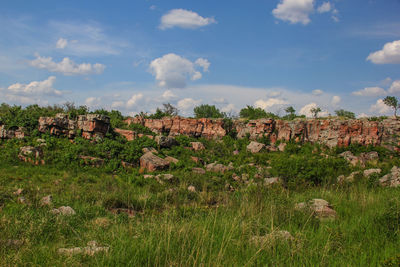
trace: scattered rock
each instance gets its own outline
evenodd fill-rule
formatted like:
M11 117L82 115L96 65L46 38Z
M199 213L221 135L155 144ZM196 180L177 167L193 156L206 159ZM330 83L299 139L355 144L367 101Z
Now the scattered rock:
M170 163L172 163L176 164L180 161L179 160L173 157L169 156L168 156L164 159Z
M238 150L234 150L233 153L233 155L239 155L239 151Z
M341 175L337 178L337 182L339 183L352 182L354 181L356 175L358 175L362 172L358 171L354 171L356 172L352 172L349 176L346 177L345 175Z
M231 192L235 191L234 187L232 186L228 183L225 185L225 189Z
M187 190L188 188L188 191L192 192L196 192L196 188L192 185L188 186Z
M147 170L148 171L152 172L153 171L159 170L163 170L168 168L170 163L166 160L159 157L150 152L146 152L141 158L140 156L140 167Z
M282 179L278 177L274 177L272 178L265 178L264 181L264 185L269 186L269 185L282 184Z
M288 231L282 230L277 230L279 231L274 231L269 234L267 234L263 236L254 236L250 239L254 244L258 246L273 245L279 242L290 242L295 240L293 236Z
M247 150L251 152L252 153L259 153L263 148L264 150L265 146L264 144L253 141L247 146Z
M386 175L379 179L379 183L381 186L394 187L399 187L400 185L400 168L396 166L393 166L390 173L386 174Z
M160 136L156 136L155 139L156 143L161 147L159 148L171 148L173 146L179 145L179 144L175 139L175 138L168 136L158 135Z
M361 153L358 157L354 155L353 154L351 151L347 151L340 154L338 155L340 156L347 160L351 165L355 166L358 164L362 165L360 166L365 166L366 163L371 161L375 161L379 160L379 155L378 153L374 151L366 153Z
M199 168L196 167L192 168L192 172L198 174L205 174L206 172L203 168Z
M190 144L194 151L198 151L206 149L205 148L205 146L200 142L191 142Z
M14 192L13 193L13 194L18 196L19 195L23 192L23 189L20 188L18 189Z
M45 161L41 160L43 153L40 147L25 146L20 148L20 152L18 156L19 159L23 161L32 163L36 165L42 164L43 166L44 162Z
M147 148L143 148L142 151L144 154L151 152L151 153L158 154L158 152L155 148L151 147L145 147Z
M195 162L196 163L204 164L204 162L201 158L197 157L191 156L191 160Z
M109 247L100 247L98 246L96 241L89 241L86 247L65 248L62 248L58 249L58 253L63 255L70 256L80 254L91 256L96 255L94 254L102 252L106 253L109 251Z
M52 195L48 195L48 196L43 197L40 202L40 205L43 206L51 206L52 204Z
M337 213L327 201L322 199L313 199L308 202L309 203L304 203L304 202L296 204L296 209L301 210L307 208L312 212L315 217L321 220L328 219L334 219L337 217Z
M235 173L233 174L232 175L232 179L236 181L241 181L241 177L239 176Z
M280 143L278 146L278 150L282 152L284 152L287 145L286 143Z
M27 202L25 198L26 197L20 196L22 197L18 197L17 202L21 204L27 204Z
M366 177L368 177L374 174L380 174L382 170L380 169L368 169L363 171L363 175Z
M62 206L57 209L55 209L51 210L51 213L57 215L63 215L67 216L74 215L77 213L69 206Z
M130 141L134 140L138 138L138 136L137 132L131 130L127 130L116 128L112 129L117 133L123 136L129 141Z
M206 166L206 170L212 172L225 173L223 172L229 171L234 169L232 164L231 162L228 166L222 165L224 164L219 164L215 162L207 165Z

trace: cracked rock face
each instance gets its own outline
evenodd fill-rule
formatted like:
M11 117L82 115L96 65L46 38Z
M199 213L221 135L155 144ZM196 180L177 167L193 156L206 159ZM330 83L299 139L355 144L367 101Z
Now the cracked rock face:
M396 166L394 166L391 170L391 172L387 174L380 179L379 178L379 183L381 186L394 187L399 187L400 185L400 168Z

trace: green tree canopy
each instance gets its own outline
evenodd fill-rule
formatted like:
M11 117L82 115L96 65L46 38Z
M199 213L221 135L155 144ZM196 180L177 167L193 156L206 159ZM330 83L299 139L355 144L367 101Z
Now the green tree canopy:
M391 107L394 111L394 116L397 117L397 109L400 108L400 105L398 103L398 99L396 97L392 96L387 96L383 101L387 106Z
M204 104L194 108L194 114L196 118L222 118L226 117L226 113L222 112L217 108L213 105Z
M343 109L338 109L340 110L336 110L335 113L337 116L346 118L355 119L355 113L348 111L347 111Z
M252 106L247 105L246 108L241 109L239 113L240 117L243 118L254 119L265 118L268 116L264 109L259 108L256 108Z

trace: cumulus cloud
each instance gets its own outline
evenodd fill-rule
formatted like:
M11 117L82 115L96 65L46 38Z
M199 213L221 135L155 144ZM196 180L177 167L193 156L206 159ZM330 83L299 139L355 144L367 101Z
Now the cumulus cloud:
M341 97L337 96L333 96L332 99L331 103L332 105L332 106L336 107L341 101Z
M319 96L323 94L324 92L322 90L318 89L314 90L312 92L313 95Z
M64 49L67 45L68 44L68 40L63 38L61 38L57 41L56 46L56 48L60 49Z
M142 99L143 98L143 94L142 93L138 93L138 94L131 95L133 96L128 100L126 104L127 108L131 108L136 105L137 105L138 101Z
M33 81L28 84L26 84L16 83L9 86L6 90L6 92L15 95L23 95L27 96L42 95L61 96L62 92L53 88L53 86L56 80L56 76L50 76L49 78L43 81Z
M386 114L390 112L391 111L390 107L386 105L383 101L383 99L378 99L375 104L371 105L370 110L370 112L376 112L380 114Z
M198 58L195 62L195 64L201 67L202 67L204 72L208 72L210 64L210 62L206 59L202 58Z
M395 80L397 81L393 81L393 82L389 89L388 90L389 93L394 94L399 94L400 92L400 80Z
M177 96L170 90L166 90L162 95L162 99L168 101L176 98Z
M289 102L285 100L277 98L270 98L266 100L260 99L256 101L255 101L254 105L255 107L263 109L267 111L271 111L269 109L274 106L283 105L289 104Z
M177 106L180 111L185 115L191 113L191 112L195 106L199 105L201 102L201 100L197 100L190 98L185 98L178 101Z
M114 109L123 108L125 106L125 102L123 101L113 101L111 105L111 108L116 108Z
M150 71L158 82L158 86L166 88L182 88L186 87L186 81L188 77L192 80L197 80L202 78L202 73L195 68L196 64L187 59L175 54L171 53L163 56L159 58L153 60L150 64ZM208 70L209 63L207 60L198 58L195 62L201 62L203 70Z
M385 95L386 93L386 92L383 88L379 87L367 87L363 89L358 91L353 92L352 94L358 96L374 97L375 96Z
M314 10L314 0L282 0L277 6L272 12L272 13L276 18L284 21L288 21L293 24L300 23L306 25L311 22L309 16Z
M400 64L400 40L395 41L391 42L385 44L382 50L377 51L370 54L367 58L367 60L368 60L375 64Z
M330 2L324 2L322 5L317 8L318 13L325 13L331 11L332 7Z
M87 63L77 64L66 56L61 62L54 62L51 57L42 57L38 54L36 54L36 59L29 62L31 66L42 69L45 69L51 72L57 72L61 73L65 75L80 75L99 74L103 73L104 69L105 69L105 65L97 63L93 64Z
M174 9L169 11L169 12L162 16L161 21L159 28L163 30L172 28L177 27L187 29L194 29L216 23L215 19L211 17L207 18L201 16L197 13L192 11L181 9Z
M307 117L313 117L313 115L311 111L313 108L317 108L319 106L315 103L309 103L301 108L299 112L300 115L305 115ZM324 110L322 110L322 111L318 113L318 117L322 117L327 116L329 115L328 111Z
M277 98L275 97L280 97L282 94L282 92L280 91L270 91L272 92L268 92L267 95L268 97Z
M87 97L85 101L85 105L92 108L97 107L99 107L101 103L101 99L98 97Z
M233 113L237 111L237 110L234 104L231 103L221 108L221 111L227 113Z

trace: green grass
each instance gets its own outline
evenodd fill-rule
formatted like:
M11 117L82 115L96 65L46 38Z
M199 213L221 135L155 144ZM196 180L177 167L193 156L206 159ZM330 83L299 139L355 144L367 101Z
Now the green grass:
M377 266L390 259L396 260L400 250L400 190L373 186L365 181L342 187L326 185L288 189L280 187L265 187L258 185L231 184L236 188L235 192L224 191L224 185L229 179L228 175L209 174L196 176L189 172L178 168L170 172L179 178L176 182L161 185L152 179L145 179L134 172L107 172L101 168L75 167L63 169L52 166L33 166L21 163L0 163L0 240L17 239L25 242L19 247L0 245L0 265L7 266L215 266ZM313 198L323 198L330 202L338 214L338 218L333 221L321 222L308 213L295 210L295 204ZM100 246L109 246L111 251L93 256L76 255L64 256L57 253L58 248L84 246L91 240L96 240ZM271 245L256 245L251 240L253 236L261 236L277 230L288 230L296 239L291 242L278 242ZM40 199L51 193L55 207L70 205L77 213L73 217L57 216L50 213L50 207L40 207ZM24 188L23 194L28 204L20 204L13 192L19 188ZM135 216L122 213L117 215L110 212L111 208L129 208ZM194 193L187 190L188 185L195 185L198 192Z

